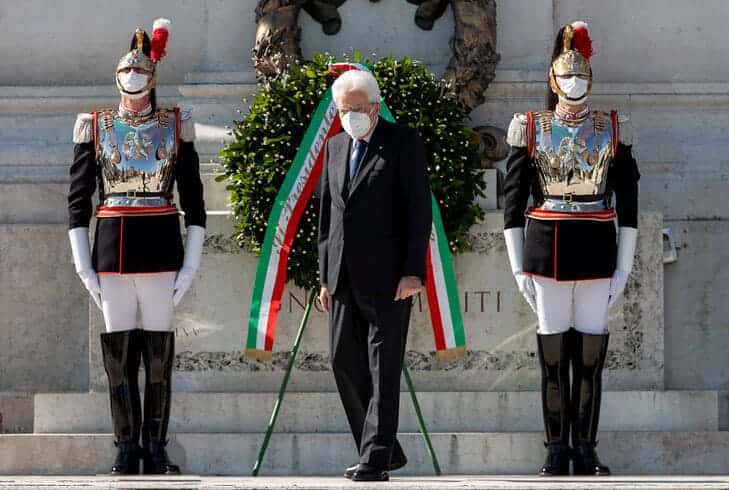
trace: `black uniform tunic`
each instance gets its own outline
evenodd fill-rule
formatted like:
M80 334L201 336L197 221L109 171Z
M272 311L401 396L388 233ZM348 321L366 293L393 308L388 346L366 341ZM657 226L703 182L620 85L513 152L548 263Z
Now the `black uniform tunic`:
M92 256L93 267L97 273L153 273L177 271L182 267L184 253L178 213L158 216L97 217ZM68 198L69 228L88 227L93 213L92 198L98 187L100 203L104 201L104 190L100 170L95 154L95 143L91 137L88 141L76 141L74 149L74 160L70 170L71 183ZM179 206L185 214L184 221L186 227L193 225L205 227L206 217L202 183L199 171L199 158L192 141L180 140L175 167L175 177L180 201Z
M544 200L537 178L535 163L528 153L526 146L513 145L507 163L507 173L504 184L505 201L504 228L526 227L523 269L525 273L541 276L561 281L589 280L612 277L616 267L617 251L615 222L580 220L543 220L526 217L525 213L529 199L533 198L534 205L538 207ZM618 226L637 228L638 208L638 181L640 177L636 162L632 154L632 146L621 141L618 145L615 156L610 163L607 177L606 200L610 206L614 197Z

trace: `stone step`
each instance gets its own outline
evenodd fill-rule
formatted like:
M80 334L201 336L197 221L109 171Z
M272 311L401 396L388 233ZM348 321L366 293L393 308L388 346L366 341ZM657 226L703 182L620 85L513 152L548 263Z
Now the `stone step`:
M729 432L602 432L600 436L599 452L602 460L610 465L614 473L623 475L688 474L716 475L726 473L726 455L729 448ZM0 475L93 475L107 472L113 459L114 450L112 434L34 434L30 435L0 435ZM431 433L433 446L445 475L477 475L488 474L533 475L544 461L543 433L539 432L511 433L492 432L472 433ZM347 433L329 433L277 434L273 435L261 469L261 475L339 475L343 469L356 461L357 457L351 435ZM263 438L262 433L172 433L168 449L171 457L187 473L205 475L248 475L255 460ZM433 475L433 468L421 436L417 433L400 433L399 438L410 463L396 475Z
M56 161L67 161L71 136L76 113L85 112L97 107L109 107L119 102L113 87L56 87L45 90L26 87L10 87L0 97L0 148L15 145L46 146L63 145L60 158L52 153L45 158L56 156ZM230 129L247 111L247 104L243 98L249 98L256 90L255 84L193 84L176 87L165 87L159 94L160 105L178 104L192 110L196 128L198 152L206 156L211 155L216 157L224 142L230 140ZM14 153L19 154L12 163L23 163L27 160L37 163L52 163L28 149L24 152L13 149ZM0 150L0 165L4 165L12 153Z
M539 431L543 428L540 395L536 392L420 392L418 398L428 429L438 432L514 432ZM602 404L602 428L607 431L714 431L719 429L719 398L717 392L698 392L680 391L658 392L605 392ZM174 400L170 425L172 431L196 433L257 432L266 427L277 393L188 393L173 393ZM36 394L35 399L34 433L102 433L110 430L108 396L104 392L78 394ZM295 433L345 432L348 425L337 393L286 393L277 427L278 432ZM409 393L402 393L400 429L407 432L416 432L418 427Z
M27 141L14 140L0 141L0 169L6 166L68 166L72 163L73 155L73 144L70 137L66 137L61 141L54 141L41 138ZM219 153L223 146L227 136L214 129L209 129L207 136L196 139L195 147L202 163L220 162Z
M68 222L67 205L68 183L50 182L14 182L8 183L0 182L0 224L64 224Z
M598 481L591 477L545 478L533 474L523 475L446 475L438 477L432 476L401 476L399 472L390 475L390 481L386 485L387 490L444 490L449 489L494 490L536 489L551 490L580 490L586 488L616 489L637 488L644 490L694 490L725 489L729 487L729 476L691 476L683 475L661 476L619 476L600 477ZM213 490L248 489L289 490L293 488L304 490L351 490L354 485L340 475L330 476L210 476L206 475L114 477L103 474L91 476L14 476L0 477L1 488L28 489L49 489L62 488L84 490L106 490L111 488L160 489L200 489ZM358 482L355 487L359 490L381 490L384 484L377 482Z
M119 104L119 96L114 85L97 85L91 86L19 87L3 87L3 92L0 96L0 111L1 117L15 118L19 121L30 119L65 118L64 126L72 128L73 119L77 113L102 108L113 107ZM244 98L250 99L257 89L256 83L194 83L175 86L167 85L159 87L157 92L158 104L162 106L172 106L176 104L192 108L196 120L208 124L217 124L224 125L240 117L238 111L244 112L248 109ZM69 126L68 117L71 122Z
M69 170L69 165L64 164L62 165L4 165L0 166L0 183L46 183L50 182L59 183L70 183ZM200 173L204 180L210 176L211 181L225 170L220 163L200 163Z
M5 433L28 433L33 431L34 405L34 397L32 393L18 392L0 392L0 434Z
M67 222L67 207L68 179L61 176L68 170L56 167L38 167L15 176L3 174L0 166L0 224L58 224ZM216 174L203 174L202 177L206 207L210 211L224 211L228 209L229 194L225 187L225 183L215 182Z

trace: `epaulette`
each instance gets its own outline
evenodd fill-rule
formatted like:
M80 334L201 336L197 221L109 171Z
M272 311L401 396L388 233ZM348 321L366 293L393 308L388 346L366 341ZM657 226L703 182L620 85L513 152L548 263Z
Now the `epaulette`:
M89 113L78 113L74 126L73 133L73 143L75 144L88 143L92 141L93 137L93 116Z
M192 109L189 107L180 107L179 111L181 123L181 129L180 140L188 142L194 142L196 136L195 131L194 121L192 117Z
M632 146L633 142L633 127L628 114L622 113L618 113L619 135L619 142L627 146Z
M510 123L507 134L506 140L509 145L513 147L527 147L527 130L526 126L527 122L527 116L523 113L515 113Z

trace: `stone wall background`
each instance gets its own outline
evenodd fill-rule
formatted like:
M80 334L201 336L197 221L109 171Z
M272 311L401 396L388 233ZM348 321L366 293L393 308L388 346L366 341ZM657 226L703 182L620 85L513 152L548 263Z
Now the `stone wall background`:
M113 68L138 22L148 28L155 17L167 14L174 22L168 58L160 70L162 102L192 104L198 121L199 151L209 160L214 158L236 109L246 110L239 97L254 90L249 54L254 38L253 1L226 0L127 2L68 0L4 0L0 8L0 150L0 309L4 314L0 322L0 391L83 391L99 387L98 342L99 314L88 306L80 282L75 280L65 233L65 188L74 113L114 102ZM492 124L505 128L513 112L542 107L547 59L557 27L579 17L589 21L595 45L593 107L618 108L631 116L635 129L635 151L642 172L641 201L649 233L641 232L641 246L657 265L659 227L672 227L679 251L679 262L647 271L656 307L649 312L652 333L640 339L642 351L652 353L647 362L620 376L609 375L611 388L726 390L729 385L728 351L729 257L726 194L729 176L725 142L729 140L729 52L725 25L729 4L719 0L705 0L698 4L679 1L499 0L498 5L498 49L502 58L485 103L472 114L473 125ZM342 6L343 28L339 35L327 38L305 12L301 14L303 53L327 49L335 54L357 47L361 52L417 56L437 71L447 64L453 24L448 11L431 32L420 31L413 22L415 7L403 1L375 3L349 1ZM214 342L233 342L239 328L241 348L248 296L223 297L210 285L224 277L231 287L243 289L252 278L252 257L244 257L234 266L209 248L198 282L179 313L181 329L196 329L196 318L216 318L231 334ZM272 389L281 375L262 366L252 379L238 372L177 373L176 381L181 389ZM460 288L479 292L477 275L493 273L488 264L497 266L498 287L511 314L529 321L505 270L506 259L497 244L488 260L459 258L458 273L470 276ZM500 377L499 373L463 381L474 389L534 389L534 371L526 368L524 376ZM207 193L211 211L224 211L224 193L211 180L218 169L214 162L205 167ZM330 374L310 370L293 378L294 389L325 388ZM430 376L412 355L419 385L443 389L452 378ZM296 322L294 315L279 324L278 350L287 348ZM424 351L432 344L418 319L411 340ZM496 211L476 233L496 233L499 218ZM527 349L531 334L512 340ZM484 265L473 269L467 259ZM469 329L472 340L482 334Z

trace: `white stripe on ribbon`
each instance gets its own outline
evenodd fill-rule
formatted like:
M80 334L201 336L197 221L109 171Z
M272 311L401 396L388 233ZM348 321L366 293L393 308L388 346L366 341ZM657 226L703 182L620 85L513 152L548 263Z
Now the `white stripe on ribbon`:
M430 242L430 254L434 278L436 287L435 287L445 339L446 348L451 348L456 347L456 344L448 294L438 243L438 234L433 226L432 234L433 238Z

